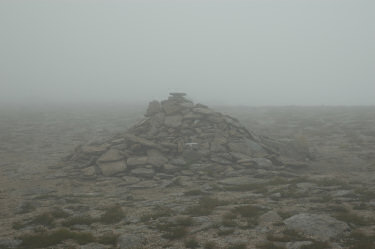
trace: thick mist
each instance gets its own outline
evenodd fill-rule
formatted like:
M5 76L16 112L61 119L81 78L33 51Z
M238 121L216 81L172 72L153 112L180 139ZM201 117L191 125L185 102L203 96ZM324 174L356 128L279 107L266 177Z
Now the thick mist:
M170 91L184 91L196 101L208 103L238 105L375 105L375 3L371 0L346 1L324 0L307 1L298 0L276 1L263 0L245 1L15 1L2 0L0 6L0 102L22 103L37 102L140 102L165 98Z

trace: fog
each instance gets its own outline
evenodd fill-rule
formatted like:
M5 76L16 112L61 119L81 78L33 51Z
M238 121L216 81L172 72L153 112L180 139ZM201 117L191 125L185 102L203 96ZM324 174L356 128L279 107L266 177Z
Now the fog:
M165 98L170 91L184 91L195 101L207 103L238 105L375 105L375 2L371 0L300 0L208 1L11 1L1 0L0 8L0 103L124 102L141 102Z

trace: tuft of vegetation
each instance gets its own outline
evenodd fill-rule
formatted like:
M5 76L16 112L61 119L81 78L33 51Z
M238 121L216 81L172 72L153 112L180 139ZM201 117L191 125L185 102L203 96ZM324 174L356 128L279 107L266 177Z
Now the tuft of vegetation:
M207 194L205 193L199 189L193 189L195 190L191 190L184 192L185 197L186 196L197 196Z
M162 237L170 240L179 239L185 237L187 234L187 227L192 225L193 221L191 217L177 217L175 221L171 222L161 223L163 224L158 224L156 228L163 233Z
M265 212L266 211L262 208L256 206L250 205L245 205L247 206L242 206L236 207L231 211L235 214L241 215L242 217L249 218L256 218Z
M68 213L62 209L58 207L53 209L50 212L51 216L52 216L57 219L61 218L65 218L70 216L69 213Z
M179 239L184 237L187 235L187 231L186 227L170 226L164 226L163 228L159 227L159 231L160 230L164 232L162 236L164 238L171 240Z
M194 238L191 238L187 239L184 243L185 247L188 248L196 248L200 247L199 242Z
M227 249L245 249L247 248L246 243L236 243L231 245L230 245L225 248Z
M267 240L272 241L282 242L299 241L305 241L309 239L301 235L294 230L289 229L285 229L281 235L273 234L268 234L267 236Z
M31 202L24 202L26 203L22 203L22 204L17 212L19 214L23 214L28 213L35 210L36 209L35 205Z
M261 244L260 244L255 247L258 249L283 249L283 247L281 247L277 246L270 242L266 242Z
M118 235L117 235L113 233L108 233L106 234L105 234L99 237L97 240L98 243L107 245L111 245L115 246L117 243L118 239Z
M226 203L222 201L215 198L208 197L204 197L200 199L198 204L187 209L187 213L194 216L205 216L211 214L214 209L218 206L223 205L227 204Z
M103 213L99 219L100 222L104 224L112 224L120 222L125 216L125 212L123 210L120 205L113 205L115 206L111 206L106 209L104 215Z
M236 219L237 215L231 212L228 212L224 214L223 213L222 220L221 224L226 227L233 227L237 226L237 224L234 219Z
M345 209L341 209L335 214L334 215L335 218L345 222L352 225L362 226L373 225L375 222L374 218L372 218L360 216L344 208Z
M25 227L26 225L23 223L19 221L17 221L12 224L12 228L16 230L19 230Z
M174 223L175 224L179 226L192 226L194 222L193 221L192 217L177 217Z
M222 229L217 232L217 235L220 236L226 236L234 233L235 229L231 228L232 229Z
M68 219L62 222L62 225L68 227L70 227L76 225L90 225L98 220L88 215L83 215L81 216L75 216L71 217Z
M34 248L44 248L56 245L66 240L73 240L81 245L90 243L95 242L107 245L115 246L117 242L118 236L112 233L105 234L96 238L90 233L86 232L77 232L69 230L65 228L60 229L48 232L46 231L38 232L40 233L25 234L19 237L20 240L22 240L21 248L33 249Z
M216 244L214 241L209 241L204 244L204 249L214 249L218 248L217 242Z
M299 248L301 249L327 249L331 248L330 244L327 242L317 241L313 241L312 244L308 245L304 245Z
M375 248L375 235L367 235L363 233L356 231L355 231L350 234L350 236L345 240L347 247L348 245L350 249L358 249L371 248Z
M51 213L47 212L45 213L43 213L37 216L30 221L29 224L36 225L40 225L45 226L51 228L55 226L55 219L52 215Z
M58 244L65 240L70 239L75 241L80 244L85 244L95 242L95 237L91 233L79 232L75 232L65 229L59 229L48 233L28 234L23 235L18 238L22 241L21 248L26 248L30 249L37 248L44 248Z
M141 217L141 221L143 222L147 222L151 220L155 220L161 217L168 217L174 215L175 213L173 210L167 207L156 207L152 213L145 214Z
M252 184L247 184L239 185L227 186L223 188L227 191L243 192L252 191L256 193L267 193L268 191L268 184L266 183L256 183Z

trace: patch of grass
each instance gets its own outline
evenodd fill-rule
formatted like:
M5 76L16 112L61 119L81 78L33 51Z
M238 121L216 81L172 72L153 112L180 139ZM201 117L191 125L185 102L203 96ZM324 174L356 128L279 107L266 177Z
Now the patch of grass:
M226 236L234 233L235 229L231 228L232 229L227 229L219 230L217 233L218 236Z
M37 216L30 221L29 224L36 225L42 225L51 228L55 226L55 219L52 215L51 213L47 212L45 213L43 213Z
M221 224L224 226L229 227L233 227L237 226L237 224L234 220L237 216L237 215L231 212L228 212L224 214L223 213L222 220Z
M118 235L112 233L109 233L105 234L99 237L96 241L101 244L110 245L116 246L115 245L117 244L118 236Z
M158 224L156 228L163 233L162 237L168 239L173 240L182 238L186 236L188 232L187 227L192 225L193 221L191 217L178 217L175 221Z
M301 249L327 249L331 248L330 244L328 242L314 241L313 240L312 244L308 245L304 245L299 248Z
M284 247L280 247L275 245L271 242L267 242L260 244L256 246L256 248L261 249L284 249Z
M313 180L311 181L315 183L319 186L327 186L325 187L334 186L344 186L348 185L346 183L342 181L337 178L325 178L317 180Z
M167 207L156 207L153 212L146 214L145 214L140 218L142 222L147 222L151 220L155 220L161 217L168 217L174 215L175 213L173 210Z
M39 195L33 198L35 200L43 200L54 199L58 199L59 197L55 195L51 194L43 194Z
M243 192L251 191L257 193L267 193L268 191L268 184L266 183L256 183L252 184L247 184L230 186L226 186L225 185L224 190L228 191Z
M358 249L371 248L375 248L375 235L370 235L370 236L357 231L355 231L350 234L350 236L345 240L347 247L348 245L350 249Z
M337 213L333 215L336 219L340 220L352 225L362 226L373 225L375 222L374 218L359 216L359 215L349 211L350 210L346 210Z
M218 206L223 205L227 204L226 203L222 201L215 198L208 197L204 197L200 199L198 204L187 209L187 214L189 214L195 216L205 216L211 214L214 209Z
M105 213L100 216L99 221L104 224L112 224L120 222L125 216L125 212L123 210L120 205L109 206L105 211Z
M62 222L62 225L65 226L70 227L76 225L90 225L98 220L88 215L83 215L81 216L74 216Z
M169 227L158 228L164 232L162 236L164 238L171 240L179 239L184 237L186 236L188 232L186 227L171 226Z
M304 241L309 239L301 235L294 230L289 229L285 229L282 234L268 234L267 236L267 240L272 241L282 242L299 241Z
M179 226L189 226L193 225L194 222L193 221L192 217L177 217L174 223L175 224Z
M26 202L22 204L19 209L17 213L19 214L23 214L28 213L35 210L36 209L35 205L31 202Z
M73 232L69 230L65 229L59 229L48 233L30 234L26 234L19 237L20 240L22 240L21 248L26 248L30 249L35 248L44 248L58 244L67 239L71 239L75 241L80 244L85 244L95 242L95 238L91 233L79 232Z
M12 228L16 230L19 230L25 227L26 225L26 224L19 221L16 222L15 221L12 225Z
M218 248L217 242L216 244L214 241L209 241L205 243L203 247L205 248L203 249L214 249Z
M242 206L236 207L231 211L235 214L237 214L247 218L252 218L257 217L264 213L265 211L264 209L256 206L250 205L245 205L247 206Z
M372 191L368 189L360 188L361 189L356 189L355 192L358 196L360 201L365 202L367 202L371 200L375 199L375 191Z
M50 212L50 213L53 217L58 219L59 218L65 218L69 216L69 213L68 213L62 209L58 207L53 209Z
M294 215L295 214L289 211L279 211L276 213L278 213L281 218L282 216L282 219L286 219Z
M200 247L199 242L194 238L191 238L187 239L184 243L185 247L188 248L196 248Z
M246 243L236 243L231 245L230 245L225 248L227 249L245 249L247 248Z

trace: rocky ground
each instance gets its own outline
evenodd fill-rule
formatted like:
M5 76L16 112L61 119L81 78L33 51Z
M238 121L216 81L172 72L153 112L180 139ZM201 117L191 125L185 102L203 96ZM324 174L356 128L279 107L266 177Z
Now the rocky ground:
M225 165L221 162L205 164L189 162L179 168L165 167L160 172L151 167L145 166L143 171L97 176L80 168L79 172L88 174L76 174L70 163L60 160L72 154L78 145L115 137L142 120L146 106L93 105L89 106L61 106L16 108L3 106L0 112L0 248L221 248L225 249L256 248L270 249L275 248L301 249L314 248L375 248L375 107L217 107L212 108L237 118L241 123L260 137L266 136L285 144L298 154L308 148L312 157L301 164L270 165L230 163Z

